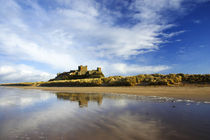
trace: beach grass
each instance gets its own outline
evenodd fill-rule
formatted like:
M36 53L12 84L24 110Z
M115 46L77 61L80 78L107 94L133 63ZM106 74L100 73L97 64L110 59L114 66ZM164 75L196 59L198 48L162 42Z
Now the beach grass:
M1 84L1 86L26 86L55 87L79 87L106 86L180 86L193 84L202 85L209 85L210 83L210 74L184 74L180 73L178 74L165 74L167 75L159 74L144 74L133 76L114 76L99 78L76 79L68 80L59 80L49 81L43 82L45 81L37 82L29 82L15 83L11 83Z

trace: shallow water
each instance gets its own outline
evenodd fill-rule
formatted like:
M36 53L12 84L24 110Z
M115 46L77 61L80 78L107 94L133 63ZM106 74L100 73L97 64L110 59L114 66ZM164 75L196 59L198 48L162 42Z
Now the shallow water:
M47 91L9 88L0 87L0 140L17 139L67 139L127 139L159 140L184 139L200 139L204 140L210 139L210 104L206 103L183 100L177 100L170 98L149 97L129 95L103 94L77 94L59 93Z

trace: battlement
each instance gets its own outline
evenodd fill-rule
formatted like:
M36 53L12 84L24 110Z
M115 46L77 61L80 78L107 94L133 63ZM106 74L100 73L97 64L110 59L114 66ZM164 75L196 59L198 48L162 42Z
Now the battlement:
M81 65L79 66L78 67L78 71L81 72L82 71L83 72L87 72L87 66L83 66Z

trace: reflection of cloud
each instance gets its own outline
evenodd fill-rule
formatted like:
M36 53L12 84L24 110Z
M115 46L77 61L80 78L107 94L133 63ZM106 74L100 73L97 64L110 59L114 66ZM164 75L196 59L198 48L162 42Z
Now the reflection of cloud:
M21 114L17 114L18 121L17 123L16 119L6 121L2 132L7 132L14 128L19 128L14 130L15 134L19 136L26 134L39 135L45 132L49 139L62 135L66 139L83 139L85 138L90 139L94 138L95 139L130 139L132 136L139 139L159 139L163 132L162 127L158 120L154 119L145 119L145 116L142 114L132 112L132 110L124 110L119 112L119 108L117 106L114 102L104 102L103 105L107 106L102 111L102 108L87 108L87 110L79 109L77 104L73 102L68 102L59 100L61 101L56 102L47 108L48 109L39 108L39 110L35 112L31 112L25 116L21 116ZM109 110L107 113L107 109Z
M107 137L111 139L118 138L128 139L131 136L135 136L138 138L147 138L149 135L149 139L159 138L158 137L161 133L160 125L157 120L145 121L144 114L135 113L130 110L123 110L119 112L120 109L129 105L134 98L135 101L136 97L134 96L129 96L130 98L128 101L125 97L121 95L106 95L101 108L94 108L97 106L90 106L87 108L79 109L76 102L71 102L60 100L52 102L50 106L37 108L35 112L28 112L27 115L22 116L22 113L19 114L17 113L16 119L8 119L4 124L4 128L3 132L7 134L6 132L14 128L19 128L16 130L14 130L17 136L26 133L32 133L39 130L39 133L45 130L49 130L45 133L50 136L62 134L67 135L68 133L68 137L77 139L77 136L85 137L90 138L100 138L101 135L111 134ZM28 91L31 92L31 90L27 90L24 94L19 93L21 97L26 96L26 97L19 99L16 103L16 105L28 105L35 101L40 97L39 99L42 100L48 99L49 94L45 93L29 94L31 98L27 97L27 93ZM85 97L96 98L96 96L85 96L85 94L68 94L69 96L63 93L58 94L66 97L66 98L77 97L76 99ZM146 133L146 132L150 131L150 134ZM17 122L16 120L17 118L19 121ZM72 136L75 134L75 137Z
M47 129L49 129L49 125L57 126L55 127L50 128L52 131L55 130L54 134L57 134L56 130L58 129L61 124L63 128L64 127L68 127L65 129L69 130L69 129L74 126L68 124L69 119L70 120L75 117L74 115L77 110L78 106L79 105L72 103L69 107L69 102L55 102L52 105L47 107L48 108L42 107L44 108L40 107L36 108L36 111L31 112L27 112L23 115L21 112L16 114L15 119L10 119L3 121L5 122L1 124L2 132L1 130L0 135L6 135L11 131L15 131L13 132L17 135L15 136L27 133L31 131L37 135L39 135L37 130L39 130L41 126ZM38 132L43 133L44 130L41 130ZM63 123L64 119L67 123ZM60 131L64 131L61 128ZM18 119L20 121L15 121Z
M39 135L46 135L48 139L54 139L61 136L65 139L130 139L134 138L139 139L162 139L166 131L173 130L160 121L160 117L155 115L148 116L144 111L153 111L154 106L148 106L135 100L155 101L157 97L148 97L128 95L129 96L124 95L104 94L102 107L94 106L91 104L86 108L79 108L77 102L71 102L64 100L48 100L52 98L57 99L54 94L45 91L10 89L1 88L0 97L1 101L5 101L1 109L9 110L4 115L5 119L3 121L0 119L1 127L0 136L5 137L9 135L12 137L11 139L16 136L33 136L34 139L39 139ZM76 101L80 97L96 98L98 96L93 96L89 97L84 94L70 94L70 97L65 94L67 93L61 93L60 95L69 97L67 98L76 97ZM16 105L15 109L10 106L11 104ZM39 106L42 101L46 103ZM30 106L33 104L39 104L36 106ZM21 107L27 105L27 109ZM175 133L172 135L176 135L176 131ZM15 110L10 110L11 108ZM12 132L12 135L9 133Z
M34 105L36 103L45 101L51 98L52 96L51 94L46 92L47 93L39 92L41 91L30 90L30 93L27 92L27 89L26 91L22 90L10 89L12 90L6 90L6 93L8 94L1 94L4 92L1 92L0 97L0 108L1 106L3 107L18 106L22 106L26 107L30 105Z
M126 106L127 105L127 101L125 100L119 100L116 105L122 106Z
M156 120L147 120L147 121L139 114L131 114L131 112L126 112L122 114L120 114L113 120L114 119L110 117L107 124L106 122L103 123L106 123L105 127L109 128L116 138L118 137L122 139L130 139L132 136L139 139L146 139L150 140L159 139L162 133L161 131L159 122ZM119 126L121 127L116 127Z

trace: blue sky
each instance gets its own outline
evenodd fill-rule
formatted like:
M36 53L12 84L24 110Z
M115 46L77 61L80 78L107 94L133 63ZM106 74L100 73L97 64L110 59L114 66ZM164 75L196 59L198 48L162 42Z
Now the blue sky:
M209 73L210 69L210 4L210 0L110 0L0 0L0 82L44 81L54 77L56 73L76 69L78 65L88 65L88 69L96 69L97 66L101 66L106 76L115 75L132 75L146 73L161 73L165 74L170 73Z

